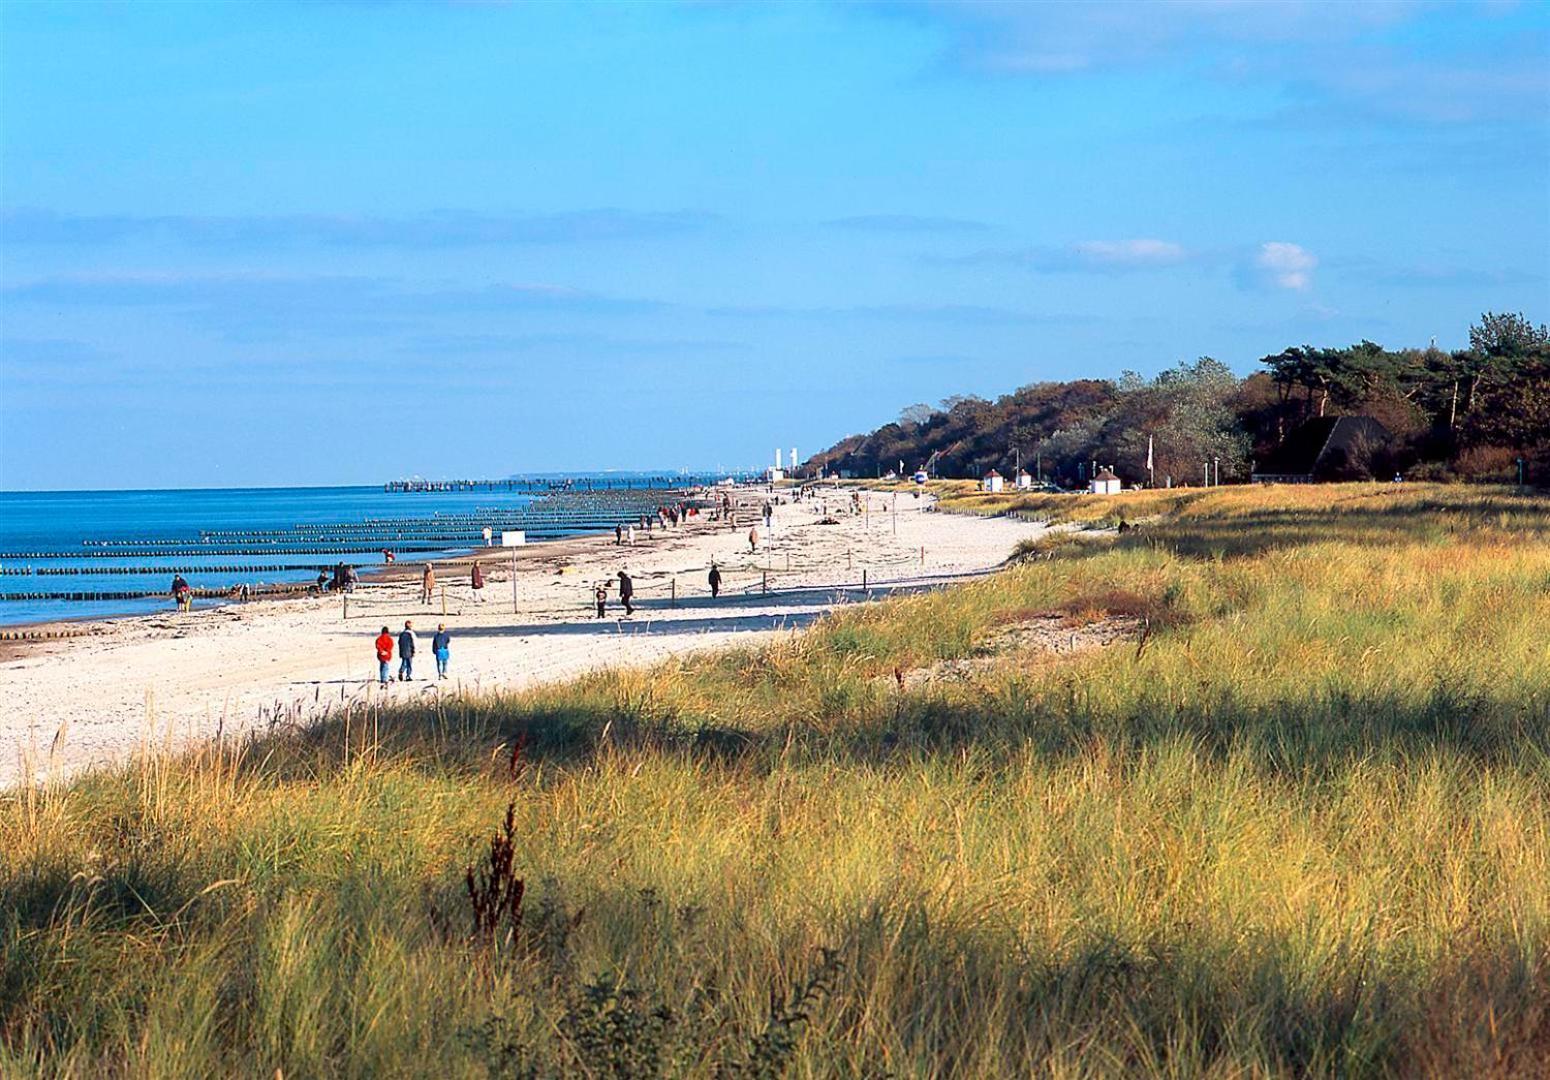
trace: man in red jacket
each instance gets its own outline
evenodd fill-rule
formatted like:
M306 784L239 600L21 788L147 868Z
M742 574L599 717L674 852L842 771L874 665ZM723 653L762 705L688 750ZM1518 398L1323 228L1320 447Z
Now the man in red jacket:
M379 683L384 686L388 685L391 660L393 655L394 639L387 626L383 626L380 634L375 640L376 655L379 662Z

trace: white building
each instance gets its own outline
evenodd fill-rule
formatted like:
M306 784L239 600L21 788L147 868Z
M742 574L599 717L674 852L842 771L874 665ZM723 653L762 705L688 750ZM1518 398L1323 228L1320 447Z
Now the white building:
M991 493L999 493L1003 491L1004 483L1004 479L997 470L991 469L984 477L982 481L982 490Z
M1122 486L1120 479L1108 468L1102 468L1093 478L1090 485L1090 492L1094 494L1117 494L1121 492Z
M1017 490L1022 491L1032 490L1034 484L1033 477L1025 470L1019 470L1016 475L1015 480L1015 486Z

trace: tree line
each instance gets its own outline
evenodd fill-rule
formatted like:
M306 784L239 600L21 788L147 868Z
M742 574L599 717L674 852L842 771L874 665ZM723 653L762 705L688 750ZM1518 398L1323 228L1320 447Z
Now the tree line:
M1214 462L1223 481L1243 481L1306 422L1320 417L1365 416L1377 420L1393 437L1387 444L1342 466L1349 478L1402 472L1411 478L1512 480L1521 458L1530 477L1541 483L1550 478L1550 329L1519 314L1485 313L1470 329L1467 349L1407 348L1392 350L1367 340L1338 349L1299 345L1260 359L1259 370L1243 379L1211 356L1179 364L1149 379L1128 370L1118 378L1033 382L993 401L977 396L952 396L936 406L911 405L897 420L867 434L850 436L808 461L809 467L869 477L930 466L935 476L979 476L994 468L1007 475L1020 466L1048 481L1073 486L1088 477L1093 462L1113 468L1127 483L1203 483L1206 462Z

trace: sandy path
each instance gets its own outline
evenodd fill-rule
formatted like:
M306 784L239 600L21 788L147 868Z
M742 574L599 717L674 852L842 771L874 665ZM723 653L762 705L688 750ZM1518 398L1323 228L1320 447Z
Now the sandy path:
M930 500L891 495L869 494L866 513L851 513L849 493L781 506L757 557L750 554L746 525L735 531L705 523L655 534L651 540L621 549L608 540L519 551L515 613L508 564L487 562L486 601L474 604L465 567L441 571L452 638L451 680L437 684L429 639L441 617L441 601L421 606L417 582L362 585L350 598L347 620L339 598L309 598L117 620L100 635L44 645L0 664L0 788L29 775L42 779L125 758L147 739L175 743L266 726L273 714L302 719L331 702L372 694L399 701L449 688L520 687L607 666L647 663L687 651L754 644L801 627L836 604L865 599L858 586L865 572L874 596L895 588L917 588L988 569L1005 559L1018 541L1044 531L1035 523L924 512ZM372 640L384 624L397 633L409 618L420 637L413 682L377 688ZM606 620L592 618L592 588L623 565L637 581L636 615L624 619L613 589ZM705 573L713 558L726 576L720 600L710 599ZM761 592L766 566L772 593ZM837 524L819 524L826 508Z

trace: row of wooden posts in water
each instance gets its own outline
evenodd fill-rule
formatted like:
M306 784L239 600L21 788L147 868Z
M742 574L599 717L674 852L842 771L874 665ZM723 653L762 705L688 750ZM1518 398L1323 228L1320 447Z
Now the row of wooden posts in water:
M667 475L647 477L599 477L568 479L470 479L433 481L418 479L391 481L384 484L384 492L401 494L488 491L567 493L618 491L669 490L706 486L728 478L740 481L752 479L755 474L727 474Z
M170 593L164 590L149 590L0 593L0 602L37 601L68 601L75 602L149 599L154 598L167 599ZM212 589L208 588L192 588L190 594L194 599L231 599L235 596L253 597L302 595L314 590L316 586L310 582L293 584L248 585L245 592L238 586Z
M210 548L187 546L181 548L96 551L44 551L0 553L0 564L28 560L157 558L220 557L239 557L257 555L304 556L317 555L356 555L386 546L396 553L428 553L446 551L448 546L431 544L385 545L353 543L347 544L295 546L271 546L251 545Z
M205 565L133 566L125 567L107 566L73 567L0 567L0 576L86 576L236 573L248 574L332 570L333 566L324 566L317 564L254 564L250 565ZM379 564L347 563L353 568Z
M139 550L174 548L196 550L192 545L212 542L256 547L289 541L294 544L359 544L363 547L385 547L406 541L462 543L481 540L500 531L520 530L544 537L585 530L605 530L654 512L661 502L682 502L685 491L660 488L638 488L570 497L548 496L529 506L437 514L427 517L369 518L358 522L300 523L281 528L199 530L198 538L122 538L82 540L82 546L89 549L133 548Z

